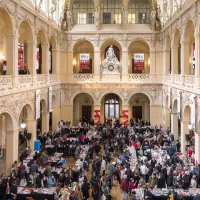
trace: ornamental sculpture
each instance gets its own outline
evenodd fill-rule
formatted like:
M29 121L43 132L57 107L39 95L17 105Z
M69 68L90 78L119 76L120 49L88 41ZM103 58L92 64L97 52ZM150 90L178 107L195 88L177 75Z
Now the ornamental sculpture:
M152 9L150 18L151 20L151 26L152 30L156 31L160 31L162 27L161 26L161 11L160 7L156 7L158 6L155 7Z
M120 63L116 56L114 52L113 46L111 45L106 53L106 57L102 64L102 74L118 74L120 73L119 69L120 65Z

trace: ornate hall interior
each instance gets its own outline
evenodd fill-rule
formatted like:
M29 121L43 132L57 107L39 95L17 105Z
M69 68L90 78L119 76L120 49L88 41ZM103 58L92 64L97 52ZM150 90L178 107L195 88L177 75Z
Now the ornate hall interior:
M13 163L18 159L20 151L19 144L19 132L25 127L31 135L29 142L30 148L34 149L34 142L37 138L38 126L42 134L51 130L56 130L59 120L70 121L71 126L77 126L81 117L93 118L95 124L104 123L107 118L117 117L120 124L127 124L131 118L142 118L145 122L149 120L152 126L156 125L165 129L169 127L175 138L181 141L181 151L184 152L187 143L186 136L192 130L195 136L195 159L200 163L200 19L200 0L194 0L48 0L1 0L0 5L0 145L3 157L0 161L5 168L6 174L10 172Z

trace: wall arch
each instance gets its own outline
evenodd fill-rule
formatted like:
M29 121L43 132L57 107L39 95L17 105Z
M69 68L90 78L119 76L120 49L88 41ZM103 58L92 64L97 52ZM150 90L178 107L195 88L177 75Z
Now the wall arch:
M72 96L70 100L70 104L72 105L74 100L76 96L82 93L88 94L92 99L95 105L96 100L95 102L95 98L94 98L92 93L88 91L78 91L76 92L75 92Z
M124 99L120 92L114 91L109 91L111 92L106 92L102 93L97 101L97 105L101 105L101 103L104 97L109 94L112 93L118 95L123 105L124 103Z
M2 28L1 30L2 33L2 29L4 33L2 34L13 34L14 32L13 20L12 19L10 15L6 9L2 8L0 8L0 18L1 22L0 24L1 24L0 28L3 25L5 29L3 30Z
M37 43L43 45L48 45L48 41L46 33L42 30L40 29L37 34Z
M116 45L114 46L118 47L119 50L122 51L122 45L120 41L114 38L108 38L106 39L100 44L100 48L101 52L104 52L107 47L111 45Z
M52 37L51 35L50 40L49 42L52 47L53 50L57 49L57 40L53 35Z
M129 102L133 95L138 94L143 94L147 96L150 102L150 106L151 105L153 104L153 100L151 96L148 92L143 91L139 91L138 93L138 91L134 91L133 93L132 91L126 101Z
M27 101L25 102L21 105L21 106L19 110L20 110L18 118L18 122L20 120L20 116L23 111L24 107L26 109L27 113L27 119L34 119L35 118L34 115L35 114L34 111L34 104Z

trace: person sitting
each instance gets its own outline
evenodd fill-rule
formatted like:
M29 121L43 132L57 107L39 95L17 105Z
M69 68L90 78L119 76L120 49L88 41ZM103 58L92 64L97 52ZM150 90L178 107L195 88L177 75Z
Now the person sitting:
M20 187L26 187L27 185L27 181L25 177L26 176L23 176L20 182Z

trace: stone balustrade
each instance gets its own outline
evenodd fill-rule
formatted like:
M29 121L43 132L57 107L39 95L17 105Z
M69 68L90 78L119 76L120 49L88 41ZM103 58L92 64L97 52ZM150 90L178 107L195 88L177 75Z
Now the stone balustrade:
M29 87L33 85L33 77L30 75L18 75L20 76L15 76L15 88L22 88Z
M0 76L0 91L4 90L8 90L13 88L13 81L12 76L7 75L9 76L4 75L6 76Z
M188 87L199 88L199 86L195 83L200 82L200 77L196 77L193 75L184 75L184 76L177 74L172 75L172 74L163 75L157 74L126 74L128 75L120 74L113 75L107 74L74 74L66 76L68 80L65 82L72 83L89 83L87 82L96 83L110 83L108 82L124 83L147 84L145 83L152 84L162 84L167 83ZM19 75L17 76L5 75L0 76L0 91L8 90L18 88L28 88L26 87L45 85L58 83L58 80L57 75L53 74L45 75L47 74L39 74L35 76L29 75Z

